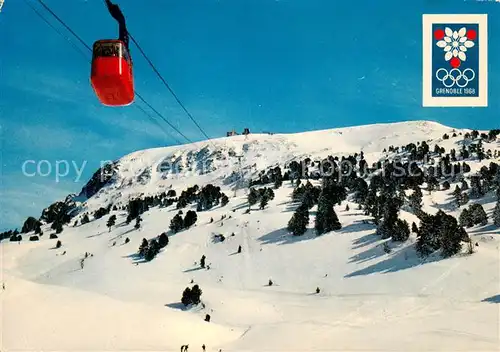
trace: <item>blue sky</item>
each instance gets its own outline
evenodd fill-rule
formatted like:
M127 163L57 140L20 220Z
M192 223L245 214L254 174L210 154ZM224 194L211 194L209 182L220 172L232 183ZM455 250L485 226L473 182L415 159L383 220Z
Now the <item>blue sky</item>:
M500 72L495 63L500 54L500 4L492 1L432 0L409 1L373 0L345 1L325 0L120 0L120 5L127 18L129 29L210 137L223 136L227 130L248 127L253 131L293 132L381 122L428 119L452 126L485 129L497 127L500 120L500 101L494 97L500 88ZM100 106L89 84L90 65L70 45L48 26L21 0L6 0L0 16L0 122L1 150L0 229L20 226L27 215L39 216L42 208L70 193L77 193L103 160L114 159L139 149L169 145L176 143L134 107L112 108ZM489 78L490 96L488 108L421 108L421 17L423 13L489 13ZM47 4L77 32L89 46L97 39L117 37L117 27L100 0L45 0ZM192 140L202 140L202 135L185 115L133 46L130 51L134 57L136 89L153 105ZM54 168L56 160L67 160L81 166L87 160L81 179L77 181L75 170L56 182L54 175L30 177L23 176L22 165L25 160L48 160ZM66 33L34 0L27 0L32 2L52 23Z

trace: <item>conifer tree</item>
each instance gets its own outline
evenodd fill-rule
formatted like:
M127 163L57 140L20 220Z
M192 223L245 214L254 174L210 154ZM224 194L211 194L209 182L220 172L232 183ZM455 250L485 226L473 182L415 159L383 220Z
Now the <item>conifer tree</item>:
M176 233L182 230L184 226L184 222L182 217L180 214L176 214L173 219L172 219L169 227L172 232L175 233Z
M479 225L483 226L487 224L488 218L486 213L484 209L481 204L473 204L469 207L469 211L471 215L474 225Z
M140 224L142 220L143 219L139 216L137 216L136 220L136 224L134 226L135 229L139 229L140 228Z
M268 188L266 188L259 193L261 193L260 198L260 208L261 210L264 209L267 205L270 199L271 195L268 191ZM273 192L273 196L274 198L274 194ZM269 189L269 190L273 191L270 189Z
M223 194L221 198L221 207L223 207L229 203L229 199L226 194Z
M60 234L63 230L63 226L61 222L59 221L55 222L54 221L55 226L56 234Z
M459 217L459 222L460 226L466 227L470 228L470 227L474 226L474 222L471 214L469 210L468 209L464 209L461 213Z
M116 215L112 215L112 217L111 215L107 222L107 226L109 229L109 231L111 231L111 227L115 225L116 217Z
M139 248L139 250L138 252L141 257L144 257L148 249L149 245L148 241L144 238L143 238L142 242Z
M183 221L183 228L188 228L195 224L197 220L197 215L195 211L191 210L187 211L187 212Z
M359 204L360 204L364 203L366 196L367 198L368 190L368 185L365 180L361 178L357 178L354 183L354 200Z
M299 236L303 235L306 231L309 223L309 211L307 205L301 204L297 209L290 220L288 224L288 230L293 233L294 236Z
M441 210L435 215L430 215L426 214L422 217L417 239L416 249L420 256L426 256L441 248L443 257L447 257L458 253L461 249L461 242L467 240L468 236L464 229L460 227L454 217L446 214Z
M418 233L418 227L414 221L412 224L412 230L410 230L414 233Z
M251 188L249 194L248 193L248 197L249 209L252 205L256 204L259 198L259 194L255 188Z
M158 239L158 243L161 248L163 248L167 246L169 242L169 239L166 233L162 233L159 237Z
M462 191L458 185L457 185L453 193L453 194L457 208L461 206L462 196Z
M409 197L409 201L410 205L416 214L417 214L421 211L422 205L422 199L423 195L421 190L418 186L414 188L413 192Z
M191 296L192 298L191 290L188 286L183 292L183 293L181 301L183 305L187 307L188 305L192 303L192 301Z
M466 232L463 228L459 226L455 218L442 212L442 218L441 223L439 228L441 233L440 232L442 255L444 257L449 257L460 252L462 246L461 242L469 237Z
M472 199L476 199L481 198L484 194L482 189L480 177L476 175L471 177L471 189L470 196Z
M469 196L467 193L463 193L461 199L461 205L465 205L470 201Z
M500 227L500 200L498 200L495 207L493 214L493 221L495 225L495 226Z
M438 249L439 249L439 240L437 230L435 223L435 217L431 215L425 214L425 216L422 216L418 232L416 244L416 251L420 256L425 257L429 255Z
M319 235L329 232L339 230L342 228L341 224L335 211L333 202L336 198L331 196L330 190L323 188L318 201L318 208L316 217L315 222L315 226L316 234Z
M191 290L191 300L192 304L196 305L200 303L201 301L202 290L201 289L198 285L194 285L192 289Z

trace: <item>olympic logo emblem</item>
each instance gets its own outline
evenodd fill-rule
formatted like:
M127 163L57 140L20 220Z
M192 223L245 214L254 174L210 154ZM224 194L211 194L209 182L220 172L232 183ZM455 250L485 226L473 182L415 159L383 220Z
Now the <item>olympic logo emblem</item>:
M474 71L470 67L462 71L458 68L454 68L449 71L445 68L441 68L436 71L436 77L446 88L450 88L456 86L460 88L465 88L469 83L469 82L474 80L476 75Z

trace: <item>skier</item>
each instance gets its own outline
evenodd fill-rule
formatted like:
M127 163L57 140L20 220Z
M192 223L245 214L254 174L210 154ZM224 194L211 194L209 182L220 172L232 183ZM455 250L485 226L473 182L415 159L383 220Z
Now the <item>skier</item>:
M127 30L126 25L125 18L121 10L118 5L114 4L109 0L105 0L109 11L112 17L118 22L119 26L119 40L123 41L124 44L127 49L128 52L129 50L129 34Z
M204 343L202 346L202 350L205 352L206 351L206 347Z

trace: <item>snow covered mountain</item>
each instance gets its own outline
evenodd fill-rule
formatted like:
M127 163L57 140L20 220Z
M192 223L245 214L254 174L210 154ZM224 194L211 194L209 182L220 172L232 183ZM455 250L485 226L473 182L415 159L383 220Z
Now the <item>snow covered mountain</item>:
M427 121L401 123L372 125L290 134L236 136L180 146L139 151L126 156L97 172L78 196L69 197L72 219L54 239L50 223L41 225L42 235L38 241L27 241L35 232L24 233L22 242L4 240L0 246L2 255L2 281L7 286L1 293L1 350L119 351L178 351L181 345L189 345L189 351L201 351L204 343L209 351L440 351L497 351L500 342L498 329L500 293L499 229L492 220L497 196L491 191L461 207L455 205L453 191L462 180L449 178L450 186L429 192L422 185L422 211L433 215L440 209L458 219L463 209L474 203L481 204L489 218L488 223L467 228L476 253L468 255L465 248L458 254L444 260L438 253L422 259L415 251L416 234L412 233L406 242L393 242L378 235L371 216L359 209L351 192L335 210L343 228L317 237L313 229L318 206L311 207L307 232L301 236L290 235L287 225L298 205L290 199L295 186L289 180L274 190L273 183L255 188L272 187L275 195L264 209L248 205L249 183L277 165L285 172L293 161L319 161L330 156L339 158L362 154L370 167L382 159L408 155L399 147L426 142L432 153L436 144L448 153L474 144L475 138L463 138L473 130L460 130ZM175 191L176 200L190 187L198 185L200 189L208 183L218 187L230 199L227 205L198 212L196 201L183 208L183 216L190 210L197 211L196 224L175 234L168 228L178 211L175 200L167 206L153 206L141 214L142 222L136 228L135 221L127 222L129 201ZM486 158L471 155L463 160L471 167L465 179L498 160L499 139L482 140ZM142 239L151 240L163 233L168 234L169 243L149 262L137 255ZM196 284L202 289L201 304L187 309L181 302L183 290ZM407 204L400 209L399 217L417 225L421 221ZM101 218L93 217L101 209L110 209ZM200 266L202 255L206 258L205 269ZM310 180L314 186L320 186L320 180ZM111 226L108 219L114 215L116 220ZM81 223L86 214L90 222ZM203 321L208 313L211 322Z
M84 204L91 210L109 202L122 201L138 195L152 195L171 188L180 191L188 185L213 183L232 190L246 186L244 182L238 183L241 174L245 180L255 177L261 171L277 165L281 165L308 157L312 159L320 159L329 155L338 156L345 156L363 151L368 162L375 162L384 156L383 150L392 145L397 146L419 141L433 141L440 142L443 135L454 129L433 122L425 121L369 125L292 134L277 134L271 135L255 134L235 136L180 146L152 149L140 151L127 155L116 162L116 171L97 172L96 176L100 179L104 175L105 180L112 175L110 185L97 193L94 189L91 195L98 193ZM82 197L87 193L85 188L81 193ZM463 133L472 132L464 129Z

